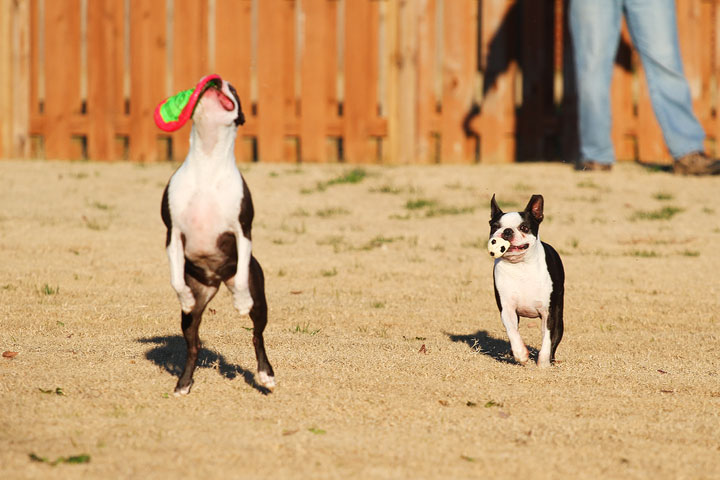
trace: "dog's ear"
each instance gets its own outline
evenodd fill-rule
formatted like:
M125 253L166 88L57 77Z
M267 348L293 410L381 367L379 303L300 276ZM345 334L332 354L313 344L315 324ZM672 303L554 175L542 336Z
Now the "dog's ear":
M497 203L495 199L495 194L493 194L490 204L491 210L491 220L503 215L504 213L500 208Z
M238 114L235 120L236 127L242 125L245 123L245 117L242 109L240 100L236 90L232 85L228 83L228 87L236 101L238 109Z
M543 211L544 205L544 201L543 196L538 194L534 194L527 205L525 211L531 214L538 224L541 223L544 217Z

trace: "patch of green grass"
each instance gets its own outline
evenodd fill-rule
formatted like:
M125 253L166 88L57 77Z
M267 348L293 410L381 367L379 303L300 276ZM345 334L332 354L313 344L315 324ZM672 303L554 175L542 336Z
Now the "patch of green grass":
M587 179L577 183L577 188L594 189L598 190L602 188L592 180L591 179Z
M321 275L324 277L332 277L337 275L339 273L338 272L335 266L330 270L323 270L321 271Z
M325 237L316 241L316 245L321 246L332 246L335 254L342 251L345 241L343 236L339 235L331 235L326 237Z
M392 243L396 241L401 240L405 237L401 236L393 237L386 237L382 235L379 235L370 240L367 244L366 244L358 249L363 250L371 250L375 248L379 248L387 244Z
M401 187L397 187L392 185L387 184L379 187L369 189L370 193L381 193L397 195L403 192L403 190Z
M653 250L633 250L625 254L628 256L640 258L655 258L660 256L661 255L657 252Z
M371 308L381 309L385 307L385 302L379 301L373 301L371 305L373 307Z
M39 292L44 295L48 296L58 294L59 292L59 285L54 287L46 283L44 286L40 287Z
M485 408L498 407L502 407L503 405L503 403L494 401L495 400L490 400L486 402L484 406Z
M409 220L411 217L409 213L408 213L404 215L393 214L388 217L388 219L393 220Z
M535 188L530 185L521 182L517 182L513 187L514 190L520 192L529 192L535 190L533 189Z
M471 214L475 211L475 207L469 206L460 207L452 206L438 206L430 208L426 211L425 216L428 218L451 215Z
M82 219L87 227L91 230L98 231L103 231L109 229L109 220L106 224L95 219L89 218L83 215Z
M316 211L316 216L323 218L327 218L340 215L345 215L350 214L350 211L342 207L330 207Z
M16 290L17 287L11 284L3 284L5 285L1 285L0 288L1 290L12 291Z
M677 214L685 210L679 207L671 206L666 206L659 209L650 211L640 210L634 212L630 219L631 221L642 220L669 220Z
M661 191L654 194L653 193L653 198L660 201L668 201L674 199L674 196L670 193Z
M340 176L325 182L326 187L327 186L342 184L355 184L361 182L368 175L366 170L363 168L356 168L342 174Z
M319 428L313 427L308 429L309 432L314 434L317 435L323 435L327 433L325 430Z
M425 208L429 207L433 207L437 205L437 202L434 200L419 198L421 199L409 200L406 203L405 208L409 210L416 210Z
M41 457L34 453L29 453L29 459L35 462L45 463L52 466L55 466L61 463L72 464L80 464L89 463L91 458L89 454L83 454L66 457L59 457L53 461L51 461L46 457Z
M306 334L311 336L315 335L321 331L321 329L311 329L309 326L309 322L307 322L302 325L298 324L293 328L288 329L291 333L295 333Z
M700 252L698 251L686 249L687 250L682 251L681 254L682 255L688 257L696 257L700 256Z
M703 207L702 210L703 213L711 215L714 215L716 211L715 209L708 207Z
M302 208L299 207L290 214L290 216L295 217L306 217L310 216L310 213Z
M279 269L277 273L278 278L279 277L283 277L287 275L286 271L283 269Z
M39 388L39 391L44 394L54 394L60 396L65 396L65 394L62 389L63 388L58 387L53 390L54 389L45 389Z
M108 211L108 210L112 210L114 207L108 204L103 203L98 201L91 202L91 206L99 210Z

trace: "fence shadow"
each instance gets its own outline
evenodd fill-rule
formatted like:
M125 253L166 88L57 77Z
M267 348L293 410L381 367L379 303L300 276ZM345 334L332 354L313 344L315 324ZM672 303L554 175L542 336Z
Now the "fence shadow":
M485 330L479 330L473 334L453 334L446 332L442 332L452 341L458 343L465 343L473 350L479 353L487 356L501 363L516 364L512 355L511 346L508 340L493 337ZM538 350L528 346L531 360L537 360Z
M186 350L185 339L179 335L144 337L136 340L140 343L155 345L144 354L147 359L176 377L180 377L184 368L186 356ZM256 390L265 395L270 394L270 390L256 382L254 373L238 365L229 363L223 355L202 346L198 355L197 368L217 368L219 374L228 380L232 380L241 375L245 382Z

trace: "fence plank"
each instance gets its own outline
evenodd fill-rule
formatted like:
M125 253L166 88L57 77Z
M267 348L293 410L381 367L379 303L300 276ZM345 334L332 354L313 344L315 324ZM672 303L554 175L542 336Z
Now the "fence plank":
M517 71L517 64L506 59L509 54L507 34L503 35L502 25L509 11L515 6L515 2L483 2L482 21L482 58L501 62L505 68L498 71L498 66L490 62L487 63L484 70L493 80L491 84L485 79L480 119L473 122L473 126L479 123L480 127L475 127L475 131L481 131L480 160L484 163L512 162L515 158L515 94L514 90Z
M123 43L123 20L124 12L122 0L93 0L88 3L87 53L88 57L88 86L87 111L89 119L88 132L88 157L92 160L113 160L118 157L115 148L115 120L122 112L123 99L122 80L122 71L117 68L122 65Z
M45 31L45 95L44 107L46 119L45 144L45 154L47 158L58 159L79 158L81 152L72 144L70 124L72 115L79 113L81 108L80 93L80 0L68 0L64 2L45 2L45 21L43 27Z
M301 162L323 162L327 161L326 138L326 117L327 113L326 100L328 96L326 78L327 62L324 60L334 52L327 50L328 40L328 0L303 0L302 5L303 10L304 40L301 61L301 113L302 119L300 136Z
M345 3L344 70L344 90L343 113L344 152L346 161L350 163L368 162L372 159L368 129L369 118L373 115L376 100L370 79L376 79L370 73L377 70L373 63L376 58L373 54L371 37L376 36L377 30L372 30L373 20L373 9L378 7L370 2L350 1Z
M251 17L252 0L216 0L216 16L215 20L216 40L215 71L234 86L238 94L246 121L245 125L240 127L235 147L235 154L238 162L248 162L252 160L252 152L248 145L242 132L256 128L256 118L253 113L253 108L250 89L251 81L251 34L252 30Z
M611 136L615 149L616 157L620 160L636 160L636 136L637 120L634 109L635 103L633 96L633 86L636 81L633 74L632 67L637 60L632 51L627 48L631 43L630 37L626 22L623 20L621 31L621 39L619 52L613 70L611 85L611 109L612 121Z
M203 76L209 74L208 67L208 52L207 37L208 13L205 2L194 0L174 0L173 14L172 79L172 87L169 93L171 95L183 90L194 87ZM172 134L173 156L176 161L184 160L189 147L190 121L184 126Z
M283 80L284 56L288 53L283 51L285 43L280 37L288 32L283 32L284 24L284 16L277 13L283 11L284 3L288 0L264 0L258 3L258 40L257 63L258 87L258 153L260 161L271 162L277 162L283 160L284 120L284 103Z
M157 142L159 131L153 122L153 112L155 107L167 94L164 81L166 73L166 41L165 2L158 1L148 2L141 0L130 0L130 49L132 62L130 75L131 79L130 102L130 159L134 161L155 161L159 159Z
M417 142L416 153L414 161L418 163L432 163L439 160L435 138L438 138L437 125L438 120L437 109L439 102L436 80L438 76L438 68L436 52L437 44L436 37L438 33L436 26L436 0L422 0L418 6L417 73Z

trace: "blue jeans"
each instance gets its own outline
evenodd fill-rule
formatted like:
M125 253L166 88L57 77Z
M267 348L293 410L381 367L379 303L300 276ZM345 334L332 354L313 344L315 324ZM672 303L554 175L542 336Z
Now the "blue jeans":
M693 112L689 87L684 74L678 41L675 0L572 0L569 13L570 27L573 42L578 94L580 150L581 159L610 164L616 160L611 138L611 118L610 87L614 61L619 43L622 15L625 14L633 43L640 55L646 75L651 103L668 148L674 159L695 151L703 151L704 132Z

